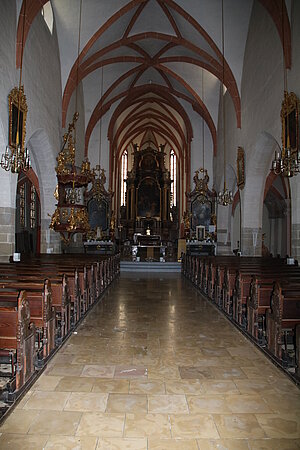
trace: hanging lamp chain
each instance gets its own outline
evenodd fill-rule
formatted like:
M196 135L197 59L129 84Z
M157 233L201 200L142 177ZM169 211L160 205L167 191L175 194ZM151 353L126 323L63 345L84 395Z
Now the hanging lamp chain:
M224 20L224 0L221 1L222 9L221 19L222 49L222 86L221 90L222 100L222 111L223 133L223 137L224 159L223 173L224 181L223 191L219 192L218 197L218 203L223 206L227 206L231 204L233 200L232 192L227 189L226 184L226 135L225 108L224 88L225 84L225 43Z

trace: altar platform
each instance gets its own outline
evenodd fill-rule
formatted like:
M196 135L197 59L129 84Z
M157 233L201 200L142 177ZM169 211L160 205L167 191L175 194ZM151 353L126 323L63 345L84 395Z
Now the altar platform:
M120 269L121 273L124 272L142 272L146 273L154 272L158 273L160 272L164 272L176 273L181 272L181 263L175 262L139 262L125 261L121 261L120 265Z

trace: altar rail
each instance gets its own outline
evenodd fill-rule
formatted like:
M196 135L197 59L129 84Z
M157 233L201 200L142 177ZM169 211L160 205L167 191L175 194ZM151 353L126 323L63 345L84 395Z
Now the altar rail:
M203 294L210 300L242 331L247 335L279 365L293 377L296 382L300 384L300 267L287 265L284 259L228 256L204 257L183 256L182 265L182 272L196 287Z

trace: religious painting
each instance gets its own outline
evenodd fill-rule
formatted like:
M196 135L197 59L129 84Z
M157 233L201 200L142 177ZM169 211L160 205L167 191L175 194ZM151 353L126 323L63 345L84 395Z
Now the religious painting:
M285 92L281 110L282 132L282 142L283 148L289 148L292 150L298 149L299 139L299 101L296 95L292 91L291 93Z
M155 179L148 177L142 180L137 190L137 216L142 217L160 217L160 190Z
M243 189L245 184L245 169L244 152L243 148L239 147L238 146L237 159L237 184L239 189Z
M9 103L9 146L14 149L19 144L23 149L25 144L26 126L27 106L23 85L20 90L16 87L11 91L8 97ZM17 140L17 134L18 136L18 143Z
M192 218L192 229L195 231L197 226L204 226L207 231L209 230L209 226L211 222L211 203L209 202L203 203L198 199L197 198L192 202L191 206Z
M92 198L88 203L87 208L88 208L88 212L89 222L91 229L96 229L99 227L103 231L107 230L108 226L108 204L106 200L102 199L100 203L95 199Z

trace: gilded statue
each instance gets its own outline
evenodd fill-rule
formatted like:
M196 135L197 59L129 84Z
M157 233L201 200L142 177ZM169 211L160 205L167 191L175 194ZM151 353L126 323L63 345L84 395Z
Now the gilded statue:
M183 215L183 221L185 230L186 229L190 229L190 222L191 214L187 211L185 211Z
M114 211L112 211L110 221L110 230L113 231L115 230L115 216Z

